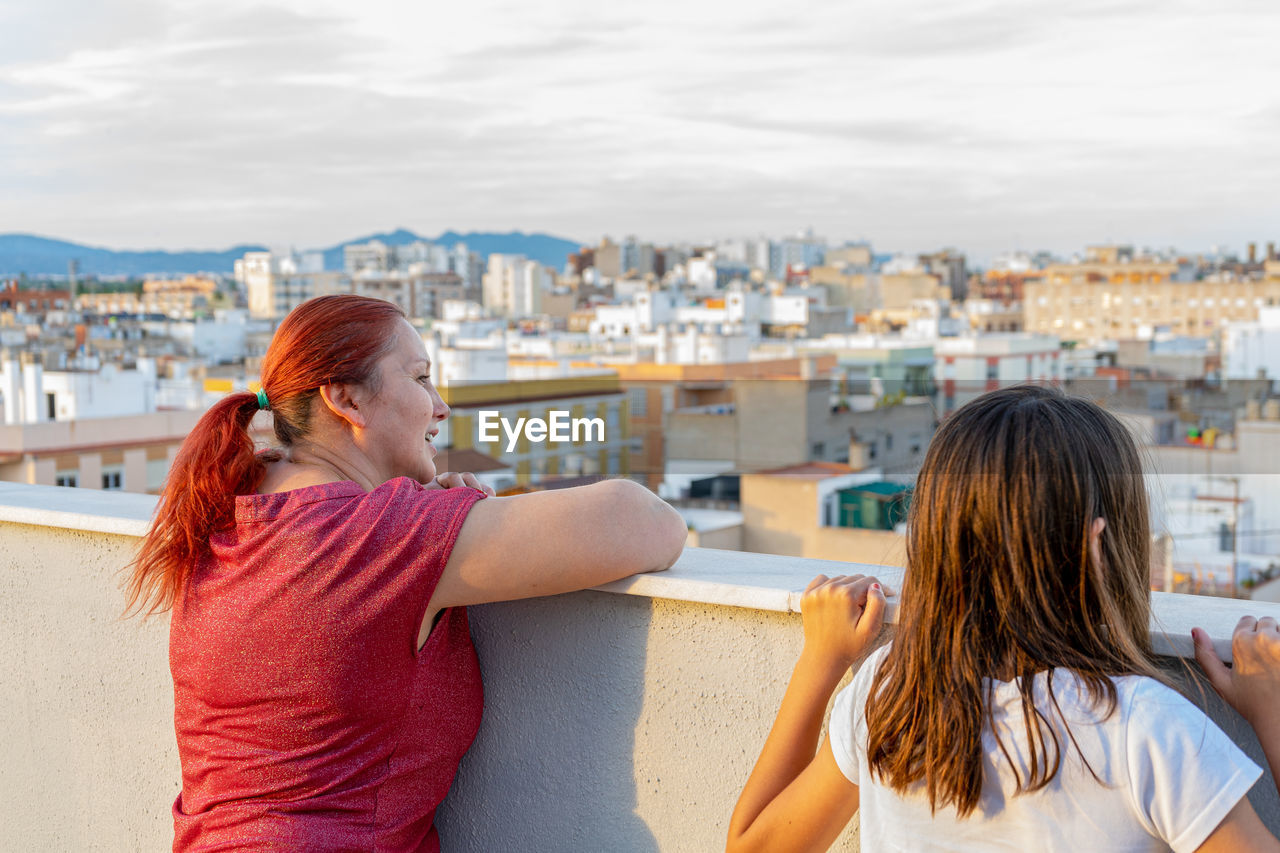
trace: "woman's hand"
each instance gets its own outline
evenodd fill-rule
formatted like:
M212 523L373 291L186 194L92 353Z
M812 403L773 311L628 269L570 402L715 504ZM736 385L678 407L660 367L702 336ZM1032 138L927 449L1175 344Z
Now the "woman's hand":
M1280 630L1275 619L1266 616L1260 620L1246 615L1240 619L1233 633L1232 644L1233 665L1229 668L1219 660L1204 629L1195 628L1192 632L1196 658L1215 690L1256 729L1264 722L1274 719L1280 706Z
M495 492L493 488L485 484L480 483L474 474L458 472L444 472L439 474L429 483L425 485L427 489L443 489L465 487L476 489L488 496L494 496Z
M833 661L846 669L858 659L875 639L883 622L885 607L885 592L875 578L861 575L829 577L820 574L807 587L801 601L805 651Z

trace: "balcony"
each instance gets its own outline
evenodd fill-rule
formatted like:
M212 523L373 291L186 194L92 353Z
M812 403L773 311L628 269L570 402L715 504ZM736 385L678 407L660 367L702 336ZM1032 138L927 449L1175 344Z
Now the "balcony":
M799 593L814 574L868 570L897 585L900 570L691 548L673 569L566 596L474 607L473 628L485 675L487 708L481 731L437 820L446 850L707 851L721 849L730 812L773 718L800 644ZM0 583L0 686L7 700L0 705L0 796L6 804L0 827L0 850L161 850L171 842L170 805L178 792L179 771L174 740L165 619L121 621L120 569L127 563L154 505L154 497L0 483L0 550L6 557ZM1155 593L1157 649L1173 657L1190 654L1189 628L1201 624L1224 652L1237 617L1246 612L1280 617L1280 605ZM1266 765L1252 733L1235 715L1211 699L1209 712L1258 763ZM1280 803L1269 775L1250 794L1271 829L1280 829ZM858 849L856 820L833 849Z

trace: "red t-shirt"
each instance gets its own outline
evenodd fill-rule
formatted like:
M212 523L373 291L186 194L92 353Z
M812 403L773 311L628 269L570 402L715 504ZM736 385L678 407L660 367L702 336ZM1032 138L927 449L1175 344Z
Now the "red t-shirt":
M211 555L201 560L171 614L170 663L175 685L175 724L182 769L182 791L174 805L175 850L438 851L433 817L478 729L483 703L480 674L464 607L444 610L421 652L415 647L422 617L465 518L480 493L470 488L428 490L408 478L396 478L367 493L354 482L333 483L276 494L236 497L235 527L211 538Z

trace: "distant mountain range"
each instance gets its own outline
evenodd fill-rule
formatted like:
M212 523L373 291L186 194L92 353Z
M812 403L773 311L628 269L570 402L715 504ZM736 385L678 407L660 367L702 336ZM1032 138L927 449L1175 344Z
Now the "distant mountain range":
M149 274L232 273L235 261L247 252L267 250L261 245L240 245L221 251L118 251L26 234L0 234L0 277L26 275L66 275L69 260L78 260L80 274L107 276L122 275L137 276ZM352 239L323 250L326 269L342 269L343 250L346 245L379 240L390 245L404 245L423 240L451 247L460 242L485 259L492 253L519 254L559 270L563 267L569 254L578 250L580 243L544 234L470 232L466 233L446 232L435 238L426 238L405 229Z

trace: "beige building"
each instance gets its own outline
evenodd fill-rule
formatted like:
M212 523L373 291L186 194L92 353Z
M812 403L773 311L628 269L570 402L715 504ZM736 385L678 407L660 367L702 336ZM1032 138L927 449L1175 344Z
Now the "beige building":
M528 259L521 255L507 255L495 253L489 256L486 270L482 277L481 300L486 310L494 315L509 318L531 317L545 313L543 304L544 298L556 289L556 273L535 260ZM568 310L559 304L556 311L568 316Z
M144 281L141 294L129 292L105 293L79 293L76 298L76 306L79 310L105 314L125 313L130 314L163 314L169 316L190 316L195 310L209 307L217 291L217 282L204 276L189 275L182 279L149 279Z
M395 303L411 318L441 317L443 304L448 300L478 301L480 294L479 288L468 288L460 277L453 273L415 273L363 271L353 275L351 281L351 292L358 295L381 299Z
M631 456L631 469L636 479L656 491L664 481L667 465L668 416L679 409L724 405L733 403L733 387L741 381L762 380L799 382L802 376L829 376L837 363L834 354L814 357L702 364L665 364L643 363L610 365L619 372L624 388L628 391L631 432L634 438Z
M920 271L888 274L848 271L852 268L826 265L813 267L809 273L810 283L824 288L827 293L828 305L835 308L848 308L853 310L860 324L866 324L875 329L901 328L917 317L928 316L932 308L922 311L922 306L951 300L951 291L937 275Z
M827 292L827 303L829 307L850 308L858 315L867 314L879 307L878 290L874 275L864 272L846 271L847 267L830 265L813 266L809 271L809 280L811 284L821 286Z
M235 262L235 279L246 289L249 312L252 317L264 319L280 319L304 301L312 298L330 294L351 292L351 279L345 272L323 270L323 258L317 252L303 255L265 252L249 252Z
M1024 283L1024 330L1080 341L1095 341L1103 339L1151 338L1158 329L1186 336L1209 336L1229 322L1256 322L1259 307L1280 304L1280 273L1272 272L1264 279L1179 281L1180 268L1178 263L1115 260L1114 253L1099 253L1104 260L1047 266L1039 280Z
M62 486L158 494L181 443L204 412L197 411L166 411L126 416L0 426L0 480L35 485Z
M921 272L906 272L879 276L879 306L872 313L869 326L872 330L886 331L904 327L917 318L935 316L937 303L951 300L951 292L938 275Z
M854 245L828 250L824 256L825 265L839 267L870 267L874 260L872 247L868 245Z
M858 477L850 466L831 463L810 463L743 475L741 479L742 550L759 553L896 566L905 566L905 538L895 531L858 529L834 525L834 505L838 490L856 482Z

